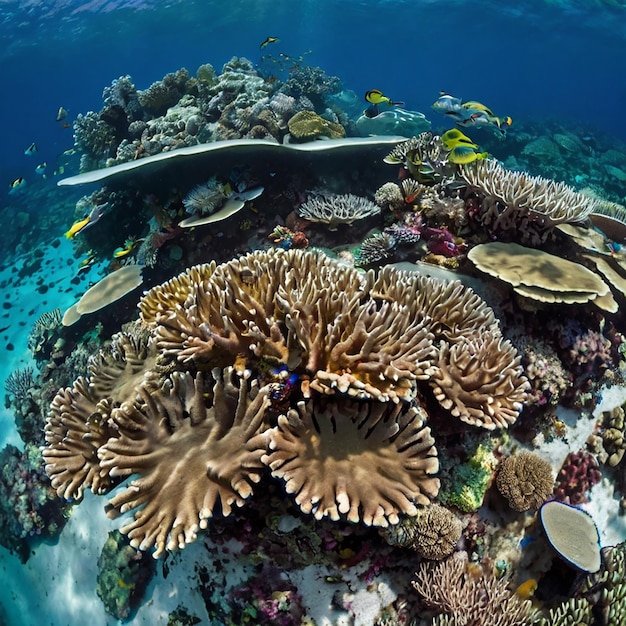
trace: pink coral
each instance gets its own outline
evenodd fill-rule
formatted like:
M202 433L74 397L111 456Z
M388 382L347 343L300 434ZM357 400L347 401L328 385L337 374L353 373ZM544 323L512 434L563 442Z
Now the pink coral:
M601 480L602 476L598 463L593 455L581 450L581 451L569 453L564 462L557 476L554 492L554 497L559 500L571 504L576 505L588 501L587 496L590 489Z

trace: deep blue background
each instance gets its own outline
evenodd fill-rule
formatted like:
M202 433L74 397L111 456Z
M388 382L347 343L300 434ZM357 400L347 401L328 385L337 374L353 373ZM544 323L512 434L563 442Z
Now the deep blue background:
M436 124L438 116L429 109L441 89L466 99L482 100L499 115L510 115L515 119L545 118L572 124L579 122L626 140L626 10L623 2L535 0L515 3L515 7L484 0L428 0L363 2L311 0L261 0L145 2L74 2L70 0L1 2L0 53L1 82L0 119L4 121L0 154L0 207L4 206L9 182L20 175L37 185L34 167L39 161L53 162L59 153L72 146L72 129L62 129L53 121L60 104L68 108L72 119L77 113L100 109L102 89L120 75L130 74L138 88L146 88L150 83L183 66L194 72L200 64L210 62L218 69L233 56L244 56L257 63L260 59L259 44L267 35L277 35L282 40L271 49L297 56L310 49L306 61L340 77L345 85L360 94L374 87L407 104L407 108L424 111ZM35 157L24 157L23 150L34 140L41 150Z

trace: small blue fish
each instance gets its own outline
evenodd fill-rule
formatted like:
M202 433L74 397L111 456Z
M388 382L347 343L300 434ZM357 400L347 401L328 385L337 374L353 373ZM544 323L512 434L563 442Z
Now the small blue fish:
M38 149L35 143L33 142L24 152L25 155L30 156L38 152Z
M47 166L47 162L44 162L36 166L35 171L37 174L42 175L45 173Z

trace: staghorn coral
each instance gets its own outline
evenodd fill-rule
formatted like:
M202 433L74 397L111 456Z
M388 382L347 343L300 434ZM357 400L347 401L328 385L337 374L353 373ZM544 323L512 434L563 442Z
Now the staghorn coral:
M506 626L527 626L534 623L538 617L529 600L524 600L509 590L507 578L497 578L492 574L470 573L467 558L459 554L437 563L424 562L420 564L413 586L423 598L426 605L435 609L440 613L448 614L449 618L436 618L435 624L444 624Z
M429 428L424 426L424 413L419 407L355 401L343 399L331 399L325 402L299 402L298 408L278 417L278 425L269 431L269 452L261 459L272 469L272 475L284 480L286 491L295 495L295 500L304 513L313 513L317 520L327 516L336 521L343 515L351 522L363 521L367 525L385 526L398 523L398 514L416 515L416 504L426 504L438 494L439 480L433 476L438 470L437 454Z
M314 252L272 250L252 253L219 266L209 279L197 285L195 298L190 298L168 318L160 317L157 332L157 342L163 358L198 366L215 359L233 364L236 360L244 367L257 367L261 359L285 366L303 377L305 394L310 380L310 388L325 393L339 393L384 399L410 398L415 393L413 380L426 377L433 353L430 332L419 320L419 313L390 301L379 303L368 296L371 277Z
M472 191L477 192L481 200L481 207L475 218L493 233L503 233L510 237L537 244L544 240L547 232L556 225L567 222L583 222L595 211L598 202L590 197L577 192L567 185L537 176L532 176L525 172L516 172L505 169L494 159L485 159L460 167L460 174Z
M26 367L24 368L15 370L11 372L5 381L4 387L7 393L13 397L13 401L18 404L27 400L29 396L29 392L34 382L34 371L32 367Z
M505 496L509 503L510 507L517 511L524 511L539 508L553 492L554 479L551 464L534 453L526 451L522 451L504 460L496 478L496 484L501 494Z
M265 451L263 415L269 403L268 388L259 389L257 382L238 378L230 367L223 372L216 368L213 372L214 381L211 407L206 406L205 397L209 391L205 375L198 373L195 378L188 373L175 373L159 392L150 393L145 387L139 389L140 402L127 402L113 412L112 418L120 434L111 438L97 451L102 468L114 476L140 475L125 489L114 496L107 506L107 513L112 519L123 513L136 509L134 519L120 530L130 538L132 546L146 549L155 546L154 558L158 557L165 549L181 548L196 539L198 528L204 528L219 502L223 516L229 515L233 505L241 506L252 493L252 485L259 481L263 466L259 460Z
M380 207L363 197L356 196L352 194L335 194L328 196L314 196L296 208L297 213L302 218L312 222L320 222L328 225L329 230L336 230L339 224L351 224L355 221L380 213Z

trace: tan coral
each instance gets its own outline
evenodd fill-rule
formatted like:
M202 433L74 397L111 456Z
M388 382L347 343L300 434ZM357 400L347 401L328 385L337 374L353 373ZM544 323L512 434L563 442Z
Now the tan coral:
M544 302L583 303L608 295L610 289L598 274L579 264L537 249L525 247L514 243L492 242L475 246L468 254L468 258L482 271L511 284L516 292L523 296Z
M468 184L470 188L480 194L482 204L478 219L491 230L495 232L503 232L537 243L543 240L547 231L555 225L566 222L583 222L597 209L598 201L576 191L567 185L523 172L518 172L505 169L495 159L485 159L460 167L460 175Z
M310 141L324 137L335 139L345 137L345 130L341 124L336 123L326 120L313 111L307 110L303 110L292 116L288 121L288 127L292 138L297 141Z
M295 495L296 502L305 513L312 513L317 520L327 516L336 521L343 515L351 522L361 521L368 525L384 526L397 523L399 514L416 515L416 504L426 504L438 494L439 480L433 476L438 470L437 454L429 428L424 426L424 413L416 406L337 399L326 401L322 400L298 403L298 408L278 417L278 425L269 432L269 452L261 459L272 469L272 475L284 480L286 491Z
M509 589L507 577L498 578L492 573L481 574L471 570L466 557L455 555L437 563L427 562L420 563L417 578L412 584L427 605L440 613L447 614L451 619L437 619L436 624L470 624L496 626L527 626L535 622L538 616L529 600L524 600Z
M266 448L264 414L269 402L268 391L235 376L231 368L222 376L218 369L214 371L213 403L208 409L205 403L207 388L203 374L198 374L195 379L188 373L175 376L173 383L161 393L151 393L141 389L141 403L127 403L115 411L113 417L120 430L119 436L111 438L98 452L102 467L115 476L139 475L125 489L112 498L107 508L110 518L135 509L134 520L120 529L131 538L131 544L142 549L157 547L153 556L157 557L166 549L180 548L196 539L198 528L205 528L218 503L224 515L229 515L233 505L241 506L252 493L252 485L260 480L263 467L260 459Z
M555 477L550 463L533 452L523 451L505 459L497 475L496 484L501 494L505 496L512 508L517 511L525 511L539 508L548 498L552 494Z
M356 221L380 213L381 207L364 197L357 196L353 194L334 194L327 196L313 196L297 207L296 211L300 217L311 222L320 222L328 225L329 230L336 230L340 224L351 224Z
M117 333L113 336L109 346L101 350L92 360L89 367L90 371L90 390L99 398L108 398L113 405L118 405L128 400L132 401L135 397L135 391L143 381L153 378L152 370L156 361L156 348L155 343L151 335L138 327L130 327L133 331Z
M167 281L154 287L144 294L139 303L140 318L145 325L150 328L155 328L157 324L157 318L162 315L167 316L175 315L176 308L183 305L189 296L195 297L196 286L208 280L215 270L216 264L213 260L211 263L196 265Z
M100 494L108 492L112 485L108 472L102 470L97 454L97 449L115 433L115 429L108 423L111 407L107 402L97 397L89 387L88 381L81 377L76 380L72 388L60 389L53 400L45 427L45 440L47 445L42 452L45 463L45 470L51 480L52 486L60 497L68 499L81 499L85 488L91 488L94 493Z
M520 364L521 359L514 347L508 340L504 340L498 332L486 331L460 341L450 346L442 341L436 371L429 382L439 403L464 422L491 430L498 428L505 428L516 420L522 408L530 387Z

